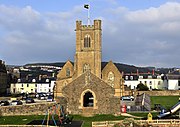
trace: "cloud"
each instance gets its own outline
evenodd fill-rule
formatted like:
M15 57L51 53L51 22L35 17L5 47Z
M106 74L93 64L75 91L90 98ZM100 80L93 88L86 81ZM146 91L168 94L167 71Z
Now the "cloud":
M178 59L180 52L177 47L180 47L179 39L180 41L180 3L174 2L168 2L158 7L150 7L150 8L132 11L126 7L119 6L112 8L108 5L107 7L101 6L103 7L98 6L97 13L92 13L92 16L98 14L99 15L95 19L99 18L102 19L102 54L102 60L105 61L113 60L114 62L118 62L142 66L171 67L179 67L180 59ZM75 49L75 21L78 20L86 21L86 10L83 9L83 5L78 5L68 11L50 12L39 12L30 6L20 8L12 6L0 5L0 12L2 12L0 16L0 53L2 58L9 64L24 64L32 62L40 62L65 61L69 59L73 60ZM117 1L106 1L103 5L107 3L118 4ZM95 4L96 1L92 1L92 5Z
M106 19L104 22L105 27L104 32L104 44L103 48L105 49L104 53L107 55L106 59L113 56L114 60L119 62L138 65L149 66L156 66L158 67L165 66L167 67L176 66L180 67L177 58L178 54L180 54L180 51L175 49L180 46L179 39L180 41L180 37L178 34L180 31L179 27L180 25L180 3L168 2L156 8L152 7L147 9L142 10L130 11L123 7L119 7L108 12L111 13L111 17L116 17L116 20L112 19ZM115 46L111 45L115 44ZM110 53L112 54L107 54Z

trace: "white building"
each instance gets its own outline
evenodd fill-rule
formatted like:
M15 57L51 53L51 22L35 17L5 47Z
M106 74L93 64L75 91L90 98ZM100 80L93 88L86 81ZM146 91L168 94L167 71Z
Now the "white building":
M148 75L125 75L124 77L125 81L125 85L130 86L131 89L136 89L137 85L141 83L145 85L150 89L148 90L157 89L167 89L164 85L164 80L162 79L163 75L157 75L159 76L155 75L150 75L150 74Z
M18 78L18 82L16 83L12 83L10 89L11 94L24 93L39 93L44 92L46 93L51 92L52 94L54 86L55 82L55 80L46 79L40 80L36 80L34 79L30 81L23 81L19 79Z
M125 81L124 85L129 86L127 87L131 87L130 88L135 90L138 84L139 84L138 77L137 75L127 75L123 78L125 78L124 82Z
M177 70L172 72L168 74L167 73L167 78L168 90L180 90L180 70Z

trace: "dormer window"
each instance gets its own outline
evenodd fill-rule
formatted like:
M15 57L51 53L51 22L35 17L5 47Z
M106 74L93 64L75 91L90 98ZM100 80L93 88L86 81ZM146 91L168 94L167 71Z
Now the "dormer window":
M84 39L84 48L88 48L91 47L91 39L89 35L86 35Z

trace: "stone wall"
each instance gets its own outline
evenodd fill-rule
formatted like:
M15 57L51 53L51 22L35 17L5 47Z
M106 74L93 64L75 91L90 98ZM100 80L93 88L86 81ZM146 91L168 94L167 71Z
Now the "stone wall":
M145 93L151 96L180 96L180 90L164 90L162 91L136 91L135 94L136 96L139 92L140 96L142 93Z
M63 94L65 99L59 98L59 101L57 100L61 105L66 103L67 105L68 111L69 113L74 114L84 114L88 115L99 114L113 114L119 112L120 108L120 104L119 97L115 97L114 94L115 92L113 88L103 81L97 77L93 74L92 73L88 74L88 73L89 72L85 73L79 77L63 88ZM94 104L93 107L84 107L83 104L84 103L83 98L86 92L87 92L90 91L93 95L94 100ZM65 100L67 100L67 104L66 101Z
M48 108L49 107L55 104L56 103L45 103L41 104L29 104L25 105L9 106L0 106L0 115L5 116L20 115L45 115L46 112Z

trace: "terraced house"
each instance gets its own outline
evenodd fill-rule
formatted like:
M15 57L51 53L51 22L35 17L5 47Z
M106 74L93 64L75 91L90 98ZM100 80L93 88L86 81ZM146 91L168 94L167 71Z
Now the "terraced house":
M93 25L83 25L81 21L76 21L76 47L75 58L74 56L75 62L67 61L60 72L57 76L56 84L54 90L55 96L57 101L65 106L68 111L73 114L109 114L118 112L120 109L120 98L124 93L124 84L122 74L118 69L115 64L111 61L105 64L102 63L102 33L101 20L94 20Z

